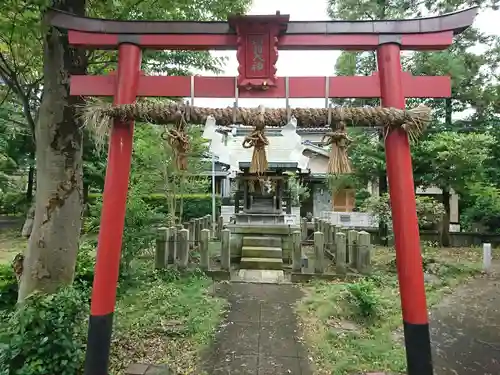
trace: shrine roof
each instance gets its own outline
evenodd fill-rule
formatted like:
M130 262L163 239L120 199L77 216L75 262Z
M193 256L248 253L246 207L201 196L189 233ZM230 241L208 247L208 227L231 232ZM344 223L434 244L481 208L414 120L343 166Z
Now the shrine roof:
M476 6L468 9L436 16L414 19L371 21L373 20L343 21L339 20L327 21L292 21L287 23L287 30L282 34L288 36L310 34L319 34L323 35L336 34L416 34L449 31L459 34L471 25L480 8ZM235 32L228 21L198 21L114 20L83 17L78 17L68 13L56 10L51 10L46 15L47 19L53 26L63 29L94 33L109 34L145 35L150 34L179 34L234 35Z
M269 162L268 165L268 170L270 170L281 169L290 171L291 170L297 170L298 168L298 162ZM246 169L250 168L251 163L249 162L240 162L239 164L239 168L242 169Z

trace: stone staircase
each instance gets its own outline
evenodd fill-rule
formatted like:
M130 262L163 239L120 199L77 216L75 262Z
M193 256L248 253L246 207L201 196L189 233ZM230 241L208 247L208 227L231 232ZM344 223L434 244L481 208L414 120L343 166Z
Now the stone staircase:
M281 238L279 237L253 236L244 236L243 239L242 255L240 263L240 269L282 270L283 264L282 255Z

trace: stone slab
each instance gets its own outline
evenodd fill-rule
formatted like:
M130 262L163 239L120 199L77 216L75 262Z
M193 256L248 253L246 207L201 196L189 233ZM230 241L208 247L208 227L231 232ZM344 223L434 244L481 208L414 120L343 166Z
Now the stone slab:
M242 248L242 257L255 258L275 258L282 259L282 249L279 247L269 247L247 246L244 245ZM281 239L280 242L281 244Z
M243 245L244 247L248 246L263 247L276 247L281 248L281 238L279 237L267 236L245 236L243 239Z
M255 283L272 284L276 284L285 282L285 276L283 270L262 270L244 269L240 269L237 276L237 281L241 281Z
M240 267L244 269L248 269L271 270L281 270L283 266L283 262L282 259L270 258L256 258L242 257L240 263Z

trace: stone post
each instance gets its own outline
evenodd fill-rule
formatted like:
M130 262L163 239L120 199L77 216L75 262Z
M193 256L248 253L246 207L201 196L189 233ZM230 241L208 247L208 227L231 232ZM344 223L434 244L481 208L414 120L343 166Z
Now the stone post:
M223 228L224 219L222 215L218 217L216 237L219 241L221 238L221 232Z
M335 235L336 253L336 272L339 274L345 274L346 272L346 236L345 234L341 232L337 232Z
M320 274L324 273L324 234L321 232L315 232L314 235L314 248L315 256L314 269L315 273L320 273Z
M329 222L327 222L326 219L323 223L323 229L325 244L325 249L326 249L331 252L333 247L332 245L331 236L331 228Z
M307 217L306 219L305 217L301 219L301 239L302 241L306 241L307 239L307 235L308 231L307 226Z
M301 231L294 231L292 234L292 271L295 272L301 272L302 268L302 262L301 241Z
M201 269L205 271L209 269L209 244L210 230L208 229L204 229L201 231L200 246L200 263Z
M191 219L189 222L188 226L189 236L189 247L191 250L194 246L194 239L195 227L195 223L194 219Z
M348 255L348 263L351 268L356 269L357 267L357 248L358 232L354 230L349 230L347 233Z
M167 241L167 228L162 227L157 230L156 244L155 255L155 269L161 269L165 268L166 259Z
M360 273L365 274L370 273L371 269L371 235L364 231L358 232L358 237L357 268Z
M336 252L335 236L336 232L336 225L329 223L328 226L329 228L328 233L328 237L327 241L330 245L330 251L334 256Z
M180 269L185 269L188 267L189 255L189 232L187 229L183 229L178 232L178 244L177 248L179 252L179 254L178 265Z
M228 229L223 229L221 233L221 269L227 271L231 270L230 269L230 230Z
M321 220L317 217L315 217L313 221L314 225L314 232L316 232L320 231L320 224L319 220Z
M202 220L200 218L196 218L198 219L195 219L194 238L193 237L194 243L194 247L198 247L199 245L201 229L202 224Z
M168 264L175 264L176 261L174 261L178 258L177 251L177 234L178 230L177 228L172 226L173 227L168 228L167 234L167 238L168 244L167 243L168 253Z

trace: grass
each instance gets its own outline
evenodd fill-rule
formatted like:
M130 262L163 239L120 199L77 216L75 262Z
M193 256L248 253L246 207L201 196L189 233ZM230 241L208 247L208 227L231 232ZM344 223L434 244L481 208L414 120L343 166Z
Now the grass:
M119 285L114 321L113 338L110 361L110 375L121 375L130 363L168 364L175 372L188 375L196 372L196 366L200 352L208 345L220 321L222 313L227 305L226 301L212 296L213 282L200 272L192 271L183 275L174 270L153 271L153 251L145 251L143 256L138 257L133 263L129 277ZM0 263L9 263L16 254L24 249L27 240L20 237L19 231L0 231ZM94 246L92 241L86 241L84 236L81 248L89 252L91 260L85 267L93 268Z
M20 236L19 230L9 230L0 230L0 264L10 264L17 253L23 253L25 248L27 245L27 240Z
M306 341L311 349L311 355L317 369L316 374L349 375L372 371L386 371L394 373L404 373L406 365L406 361L403 340L401 310L395 264L394 249L376 248L373 254L373 272L371 276L354 283L338 282L315 282L304 288L306 296L297 307ZM424 269L433 282L426 283L428 305L433 306L455 287L481 272L482 250L478 248L440 249L424 246ZM495 252L494 257L499 259L499 254Z
M212 281L201 274L196 272L181 277L176 271L167 270L154 273L149 282L141 282L139 286L128 288L118 301L116 311L116 319L111 358L111 374L121 374L128 364L136 362L161 364L166 363L178 373L187 374L195 374L199 352L208 345L220 321L221 313L227 305L225 301L211 296Z

